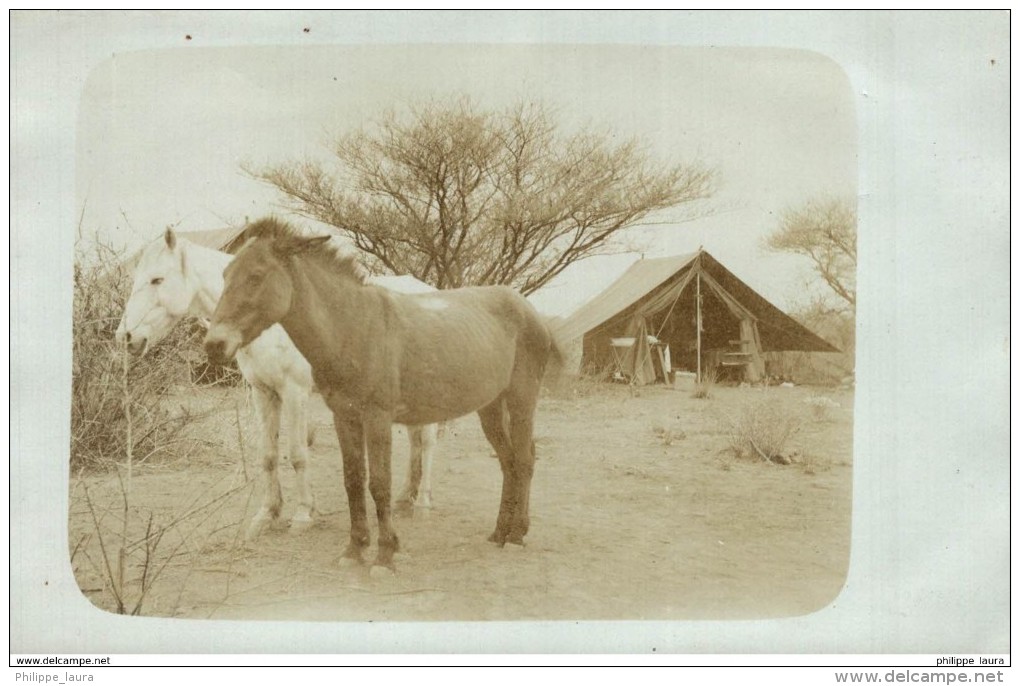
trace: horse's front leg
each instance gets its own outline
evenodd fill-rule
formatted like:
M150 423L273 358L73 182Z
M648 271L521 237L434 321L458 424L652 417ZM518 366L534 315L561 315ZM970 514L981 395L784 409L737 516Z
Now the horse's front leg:
M392 422L388 415L381 413L364 416L363 424L369 459L369 489L376 507L379 529L377 558L374 564L394 570L393 555L399 548L398 539L391 522L391 480Z
M364 434L360 418L351 418L334 411L334 423L341 450L343 465L345 489L347 493L351 522L350 542L342 554L342 559L350 559L359 563L363 563L363 552L370 542L364 490L365 473Z
M260 385L254 385L257 421L260 433L259 448L261 454L264 489L262 505L250 523L246 537L251 542L260 535L268 523L278 518L282 508L282 492L278 472L280 413L281 398L273 391Z

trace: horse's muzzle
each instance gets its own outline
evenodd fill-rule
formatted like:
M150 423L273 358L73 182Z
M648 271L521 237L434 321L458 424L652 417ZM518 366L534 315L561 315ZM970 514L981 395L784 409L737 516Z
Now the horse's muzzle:
M240 345L239 336L229 335L231 334L215 327L210 330L205 339L204 346L206 354L210 362L221 365L228 364L234 357Z
M227 354L227 343L222 340L211 340L207 339L204 345L207 357L212 364L222 365L228 363L233 356Z
M128 352L137 357L145 353L147 349L148 337L133 335L124 329L119 328L115 334L115 338L118 344L122 345L126 345Z
M147 351L148 338L135 338L128 341L127 347L129 352L134 356L141 356Z

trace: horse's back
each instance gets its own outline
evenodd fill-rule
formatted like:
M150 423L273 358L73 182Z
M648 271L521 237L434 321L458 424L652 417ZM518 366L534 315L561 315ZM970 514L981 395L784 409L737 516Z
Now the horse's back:
M510 327L517 338L518 346L526 348L529 354L539 357L544 362L549 352L555 353L557 350L546 320L528 300L518 291L508 286L498 285L477 288L488 305L489 311Z
M439 291L433 294L389 297L393 308L392 329L380 335L397 355L398 385L401 406L407 408L398 421L436 421L445 412L450 418L472 412L492 402L510 389L517 375L524 370L529 377L540 376L544 368L549 346L548 331L541 317L529 302L513 289L503 286L488 286Z
M544 329L540 317L531 304L515 290L506 286L478 286L419 294L397 294L394 298L398 304L399 324L403 335L420 346L429 346L431 341L440 341L448 346L458 343L484 345L497 348L517 339L521 333L533 334L533 329Z

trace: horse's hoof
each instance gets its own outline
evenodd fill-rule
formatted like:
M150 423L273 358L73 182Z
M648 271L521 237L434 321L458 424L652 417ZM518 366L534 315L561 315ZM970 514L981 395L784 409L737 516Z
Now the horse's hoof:
M268 526L269 522L266 520L258 520L251 523L245 535L245 540L247 544L253 544L264 532Z
M364 566L363 551L366 546L357 545L351 542L344 550L340 558L340 566L345 568L356 567L360 567Z
M383 579L391 579L396 577L396 570L394 565L387 566L378 564L373 564L369 571L369 577L376 580Z
M509 539L509 535L505 532L497 528L488 538L487 540L496 544L502 547Z
M392 578L396 576L396 565L392 560L386 563L376 560L370 566L369 564L367 572L369 578L373 579L388 578Z
M290 521L290 525L289 532L295 534L304 532L313 527L315 523L315 520L311 518L295 518Z
M363 558L357 557L341 556L338 563L338 567L341 569L355 569L362 568L365 564Z
M292 525L292 522L277 518L270 521L267 528L272 531L281 531L289 529Z
M416 509L410 501L402 500L394 504L394 513L399 516L404 517L413 517Z

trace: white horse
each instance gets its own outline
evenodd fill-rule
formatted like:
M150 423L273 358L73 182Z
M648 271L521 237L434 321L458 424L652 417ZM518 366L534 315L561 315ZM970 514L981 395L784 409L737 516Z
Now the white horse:
M242 374L254 390L265 484L263 503L248 528L247 540L256 539L269 522L279 518L283 502L278 470L281 417L287 429L290 460L296 475L299 503L291 521L292 531L312 524L315 502L306 471L307 456L307 404L313 385L310 365L299 352L281 326L275 324L238 352L236 359ZM140 355L166 335L177 322L188 316L204 320L212 316L224 288L223 270L234 256L181 239L168 227L162 239L149 245L142 253L135 274L132 290L116 333L117 340L127 345L132 354ZM419 508L431 508L431 468L437 437L437 425L407 427L411 450L407 482L397 502L397 510L410 511ZM373 282L395 291L409 293L435 291L431 287L409 276L374 277Z

